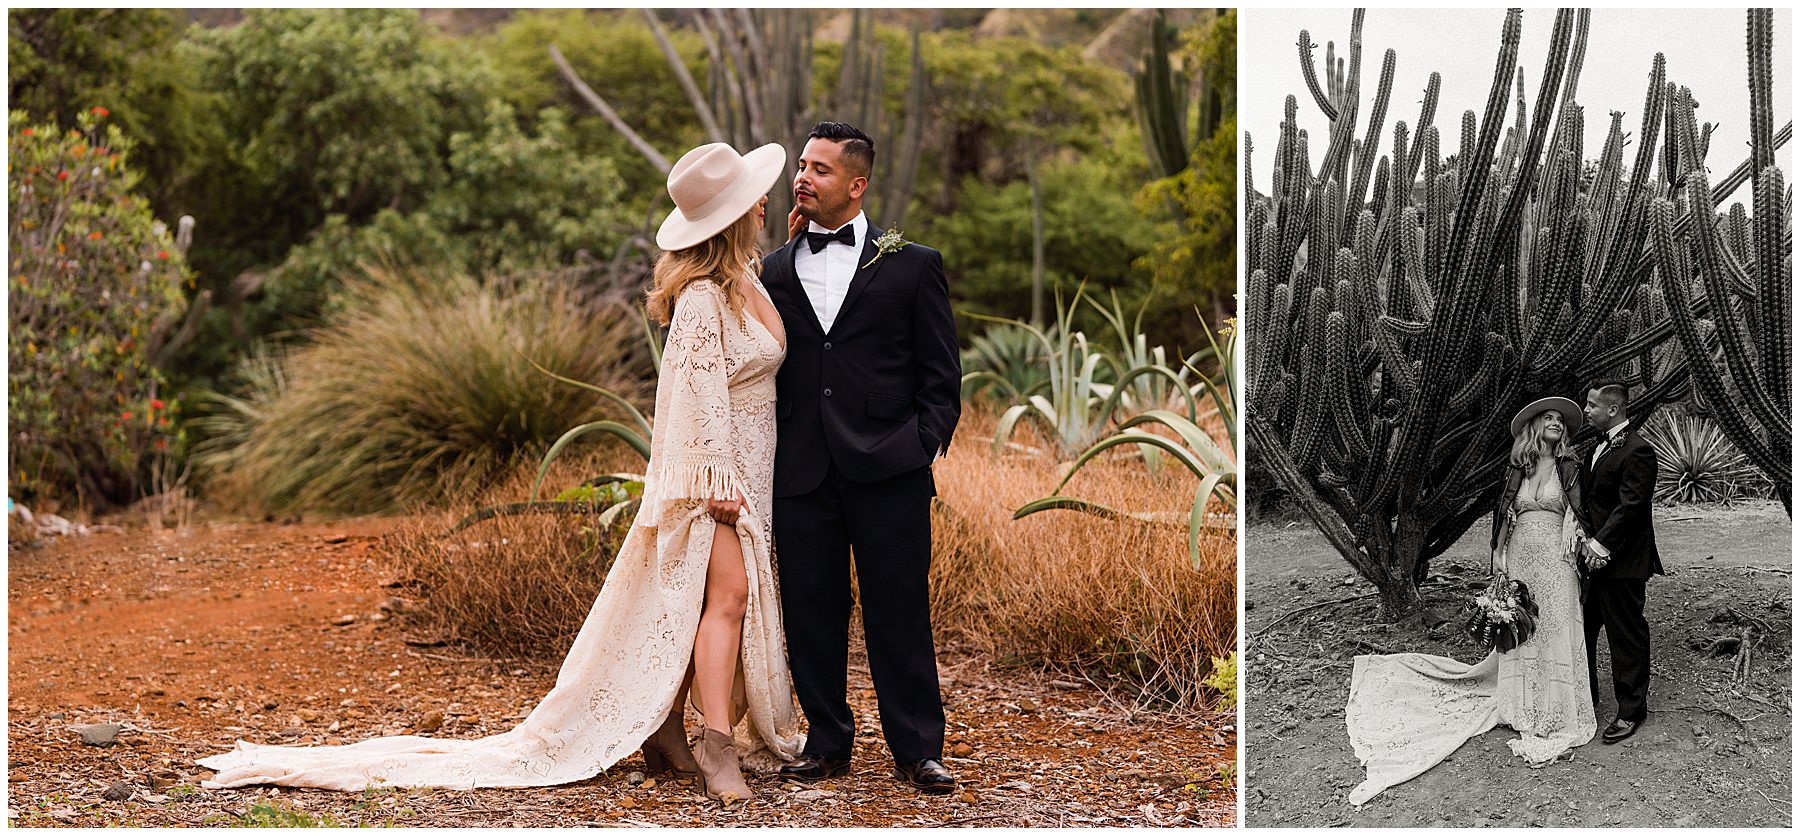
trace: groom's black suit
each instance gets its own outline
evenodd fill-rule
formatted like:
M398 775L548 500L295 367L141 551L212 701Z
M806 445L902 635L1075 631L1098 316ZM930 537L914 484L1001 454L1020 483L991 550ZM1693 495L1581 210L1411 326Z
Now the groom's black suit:
M810 726L805 752L831 759L848 759L853 748L855 719L846 701L851 552L861 595L866 644L884 735L895 761L941 760L944 723L929 610L930 502L936 492L929 465L938 451L947 447L960 413L960 362L941 255L916 243L876 259L879 230L870 225L848 289L829 330L824 329L794 267L796 247L807 246L804 234L764 259L763 279L789 334L787 354L777 378L778 435L775 468L773 526L786 637L796 691Z
M1580 474L1588 521L1595 527L1590 536L1610 551L1608 564L1592 572L1582 606L1593 701L1598 705L1597 644L1600 628L1605 627L1611 652L1613 683L1619 719L1642 723L1646 716L1650 665L1649 626L1643 614L1647 579L1654 574L1663 574L1652 525L1651 504L1657 476L1657 457L1654 449L1631 425L1621 432L1619 445L1608 445L1604 433L1599 443L1607 447L1595 463L1592 449L1583 452Z

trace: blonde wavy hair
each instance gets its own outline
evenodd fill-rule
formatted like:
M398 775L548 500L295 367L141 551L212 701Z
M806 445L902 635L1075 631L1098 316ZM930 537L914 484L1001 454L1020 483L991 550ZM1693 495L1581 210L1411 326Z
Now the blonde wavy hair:
M666 326L671 320L676 299L687 285L695 281L710 279L718 282L723 288L733 314L741 318L748 291L745 284L760 266L761 254L757 241L759 232L755 208L725 229L697 245L679 250L661 252L654 266L652 284L645 297L646 312L657 322Z
M1564 429L1563 436L1549 452L1554 458L1562 458L1569 453L1568 439L1572 433L1568 418L1555 409L1547 409L1529 420L1514 440L1509 460L1512 465L1520 468L1528 475L1534 474L1539 452L1544 449L1545 441L1543 431L1545 415L1556 413L1562 421Z

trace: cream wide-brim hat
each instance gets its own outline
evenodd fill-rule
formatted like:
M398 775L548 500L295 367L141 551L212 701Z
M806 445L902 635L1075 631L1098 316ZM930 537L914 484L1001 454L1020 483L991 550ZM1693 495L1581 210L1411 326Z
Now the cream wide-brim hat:
M781 175L787 161L785 149L777 143L770 143L741 156L727 143L710 143L696 148L683 155L670 171L666 187L676 207L662 224L656 235L656 245L665 252L696 246L723 231L742 217L772 188Z
M1516 413L1511 422L1511 435L1517 437L1527 424L1546 410L1556 410L1562 415L1565 425L1572 428L1574 424L1582 413L1581 408L1571 399L1559 396L1551 396L1538 399L1528 404ZM1571 428L1564 432L1573 432Z

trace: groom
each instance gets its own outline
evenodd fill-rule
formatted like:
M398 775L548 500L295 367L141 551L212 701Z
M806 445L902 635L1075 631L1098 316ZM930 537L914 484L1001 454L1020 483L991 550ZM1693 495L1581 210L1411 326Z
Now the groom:
M944 724L929 609L930 504L936 493L930 466L946 450L960 413L960 361L941 255L931 248L884 236L861 212L876 152L870 138L847 123L823 122L814 127L797 163L789 243L763 260L763 279L789 334L787 354L777 378L778 439L775 466L773 526L787 644L796 691L810 727L803 755L780 770L783 777L811 781L847 774L856 731L846 691L852 560L861 597L866 647L884 733L898 778L929 794L951 793L955 780L942 763Z
M1582 603L1592 698L1599 705L1596 656L1598 635L1603 626L1608 634L1617 716L1601 735L1605 744L1617 743L1633 735L1646 719L1650 664L1649 628L1644 613L1647 579L1654 574L1663 574L1652 524L1651 503L1658 470L1656 451L1633 429L1626 417L1628 389L1615 381L1598 381L1587 390L1584 411L1588 423L1599 431L1599 441L1582 458L1579 474L1584 505L1595 531L1581 549L1591 577Z

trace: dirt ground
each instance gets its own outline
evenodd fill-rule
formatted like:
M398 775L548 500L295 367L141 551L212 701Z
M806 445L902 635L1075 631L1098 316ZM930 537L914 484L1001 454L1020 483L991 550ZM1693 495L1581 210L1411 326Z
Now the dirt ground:
M1613 746L1597 739L1548 767L1531 770L1504 745L1517 734L1502 726L1470 741L1428 773L1385 791L1359 809L1344 800L1364 776L1347 739L1344 716L1352 659L1360 653L1419 651L1475 661L1481 656L1453 625L1427 629L1424 618L1394 626L1380 622L1374 598L1347 599L1372 591L1306 523L1255 527L1246 532L1246 822L1247 826L1567 826L1788 827L1791 821L1792 713L1790 521L1777 503L1728 508L1657 508L1655 525L1667 575L1650 580L1646 613L1653 634L1649 721L1635 737ZM1432 566L1436 583L1425 595L1427 607L1452 615L1486 581L1486 528L1479 527ZM1733 683L1734 656L1711 652L1712 638L1737 635L1750 624L1762 638L1751 654L1751 674ZM1599 724L1610 723L1614 708L1603 640Z
M1208 722L1133 711L1086 682L1000 666L950 645L939 652L948 719L948 764L961 781L957 795L929 798L891 779L865 660L852 658L851 692L860 727L852 775L809 787L753 776L757 800L723 812L683 780L639 781L643 763L636 754L592 780L549 789L453 791L383 789L360 793L264 788L212 791L197 787L210 773L193 762L239 740L299 744L352 742L376 735L414 732L471 738L508 729L554 684L555 665L473 656L458 648L408 643L406 604L373 547L400 520L364 519L323 524L206 523L179 532L138 530L66 538L9 553L8 821L16 826L347 825L428 826L1230 826L1236 821L1235 727L1229 716ZM103 722L124 726L113 746L86 746L76 728Z

